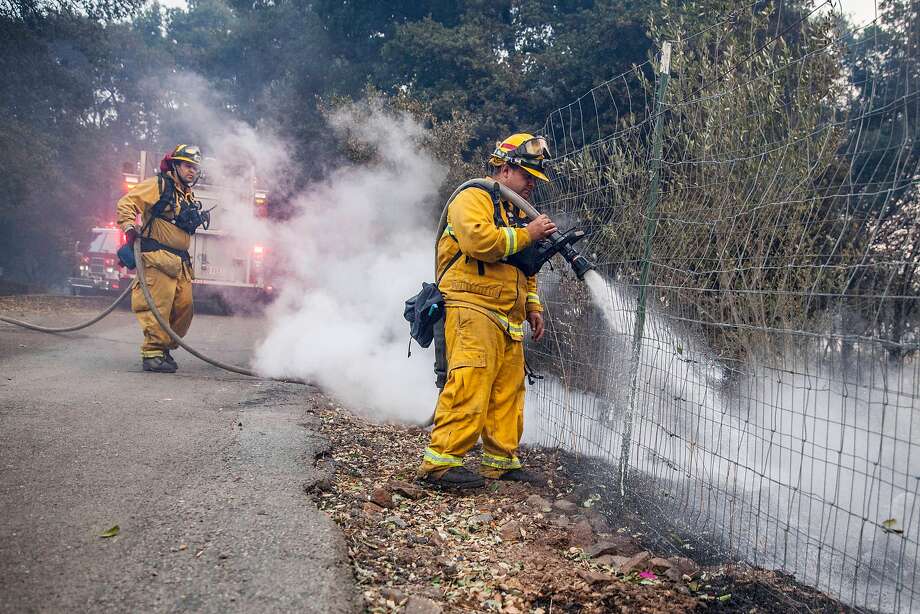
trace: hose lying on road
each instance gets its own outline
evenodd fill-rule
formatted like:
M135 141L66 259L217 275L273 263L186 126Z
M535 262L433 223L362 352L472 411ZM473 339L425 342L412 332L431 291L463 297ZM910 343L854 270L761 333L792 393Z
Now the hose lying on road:
M15 325L40 332L49 333L59 333L72 332L86 328L94 324L109 315L124 298L128 295L131 290L130 283L128 286L109 307L90 320L73 326L55 328L41 326L27 322L3 316L0 316L0 321L6 322Z
M196 350L183 341L171 328L168 323L157 309L153 298L147 285L139 239L135 241L133 248L137 267L137 276L138 282L150 310L161 327L174 342L194 356L205 362L222 369L243 375L266 379L248 368L230 364L211 358ZM1 321L40 332L49 333L60 333L77 331L92 325L101 320L112 312L115 308L131 291L133 285L129 285L109 307L89 321L72 326L55 328L36 325L31 323L11 318L0 316ZM266 378L275 381L308 385L314 385L310 382L294 378Z
M196 350L183 341L181 337L171 329L168 323L156 307L154 300L147 285L141 250L140 241L136 239L133 247L135 259L137 263L137 273L138 283L143 293L148 306L160 326L174 342L194 356L205 362L222 369L232 372L253 377L263 377L247 368L227 363L211 358ZM309 385L313 384L304 380L292 378L267 378L276 381Z

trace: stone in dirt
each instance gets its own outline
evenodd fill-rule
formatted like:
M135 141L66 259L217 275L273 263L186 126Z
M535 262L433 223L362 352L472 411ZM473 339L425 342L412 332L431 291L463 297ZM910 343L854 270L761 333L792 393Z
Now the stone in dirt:
M384 523L392 523L397 527L403 529L407 527L407 523L400 518L396 516L390 516L384 519Z
M436 560L441 569L445 576L451 577L457 575L458 567L456 562L446 557L438 557Z
M635 570L644 565L651 559L651 554L646 551L642 551L632 556L628 561L627 561L619 567L618 571L622 573L628 573Z
M576 570L577 575L590 584L612 582L615 578L608 574L601 572L579 569Z
M401 591L397 589L390 587L384 587L380 591L381 595L384 599L392 601L398 605L404 600L406 599L406 595Z
M672 581L677 582L683 581L683 575L679 569L672 567L664 571L664 576Z
M425 597L415 596L410 596L405 606L404 610L405 614L440 614L443 610L441 606L436 602Z
M636 542L631 538L626 536L617 535L608 539L602 540L586 549L585 554L592 558L609 554L629 557L639 552L640 548Z
M558 511L565 514L571 514L577 511L578 507L576 503L569 501L565 499L561 499L553 502L552 507Z
M570 528L568 536L570 545L585 548L594 542L594 534L590 524L587 520L581 520Z
M606 519L602 514L595 510L590 509L585 512L585 515L595 532L601 534L608 534L613 532L613 531Z
M606 554L605 554L597 557L593 560L596 564L610 567L617 569L628 561L630 557Z
M384 488L377 488L370 494L370 501L383 508L392 508L393 504L392 493L388 490Z
M423 498L426 494L424 490L403 481L392 481L388 483L388 488L393 492L409 499L416 500Z
M499 534L504 541L513 541L521 538L520 529L521 528L520 523L514 520L510 520L499 526Z
M669 560L658 557L650 559L649 564L651 567L664 570L672 568L673 564Z
M673 568L678 570L683 575L685 574L692 577L699 571L699 566L693 561L687 558L674 556L667 559L672 564Z
M473 525L486 524L491 523L494 519L494 515L487 513L482 513L474 516L469 519L468 524Z
M364 516L369 517L373 517L378 515L383 512L382 508L374 503L370 502L366 502L362 507L362 512Z

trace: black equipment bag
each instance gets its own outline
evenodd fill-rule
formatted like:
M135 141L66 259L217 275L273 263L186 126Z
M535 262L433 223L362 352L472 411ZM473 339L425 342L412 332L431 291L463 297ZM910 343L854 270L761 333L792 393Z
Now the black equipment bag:
M459 249L452 258L434 284L423 282L421 291L405 301L404 318L410 323L410 335L422 348L427 348L432 342L434 335L433 326L444 317L444 300L438 286L443 277L454 263L463 255Z

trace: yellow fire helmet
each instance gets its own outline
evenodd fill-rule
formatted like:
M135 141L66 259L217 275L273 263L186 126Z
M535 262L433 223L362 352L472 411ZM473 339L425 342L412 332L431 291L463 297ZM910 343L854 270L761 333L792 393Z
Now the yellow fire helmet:
M545 173L549 166L550 153L545 137L537 136L527 133L516 133L497 143L496 147L489 160L490 165L501 166L506 163L519 166L535 177L544 181L550 181Z
M193 145L179 144L174 150L170 156L169 156L171 160L177 160L182 161L196 165L196 166L201 164L202 158L200 148Z

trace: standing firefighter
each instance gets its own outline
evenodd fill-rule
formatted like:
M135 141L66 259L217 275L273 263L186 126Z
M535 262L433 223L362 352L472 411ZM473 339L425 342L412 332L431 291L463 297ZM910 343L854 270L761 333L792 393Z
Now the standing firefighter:
M116 206L118 223L125 233L128 246L139 238L142 252L146 281L158 311L179 336L187 334L193 315L192 281L193 274L189 250L192 235L199 226L206 222L207 214L203 214L191 190L200 174L201 154L199 147L180 144L160 162L160 173L140 183L119 200ZM150 310L137 280L132 292L132 308L143 330L144 340L141 349L143 371L174 373L178 367L169 350L179 347L159 325ZM139 213L141 217L141 226L135 224Z
M545 330L535 275L527 276L514 264L515 256L556 231L556 226L545 214L527 224L524 213L501 199L499 193L473 187L461 191L449 205L446 229L439 241L437 261L445 307L445 330L448 376L436 406L433 431L418 474L428 484L447 489L463 489L484 486L484 478L539 483L541 479L523 469L516 454L523 429L524 388L523 321L528 320L535 342L540 340ZM528 200L536 180L549 181L544 171L549 154L545 138L519 132L498 144L490 159L491 178ZM462 458L482 437L483 453L479 475L465 469Z

